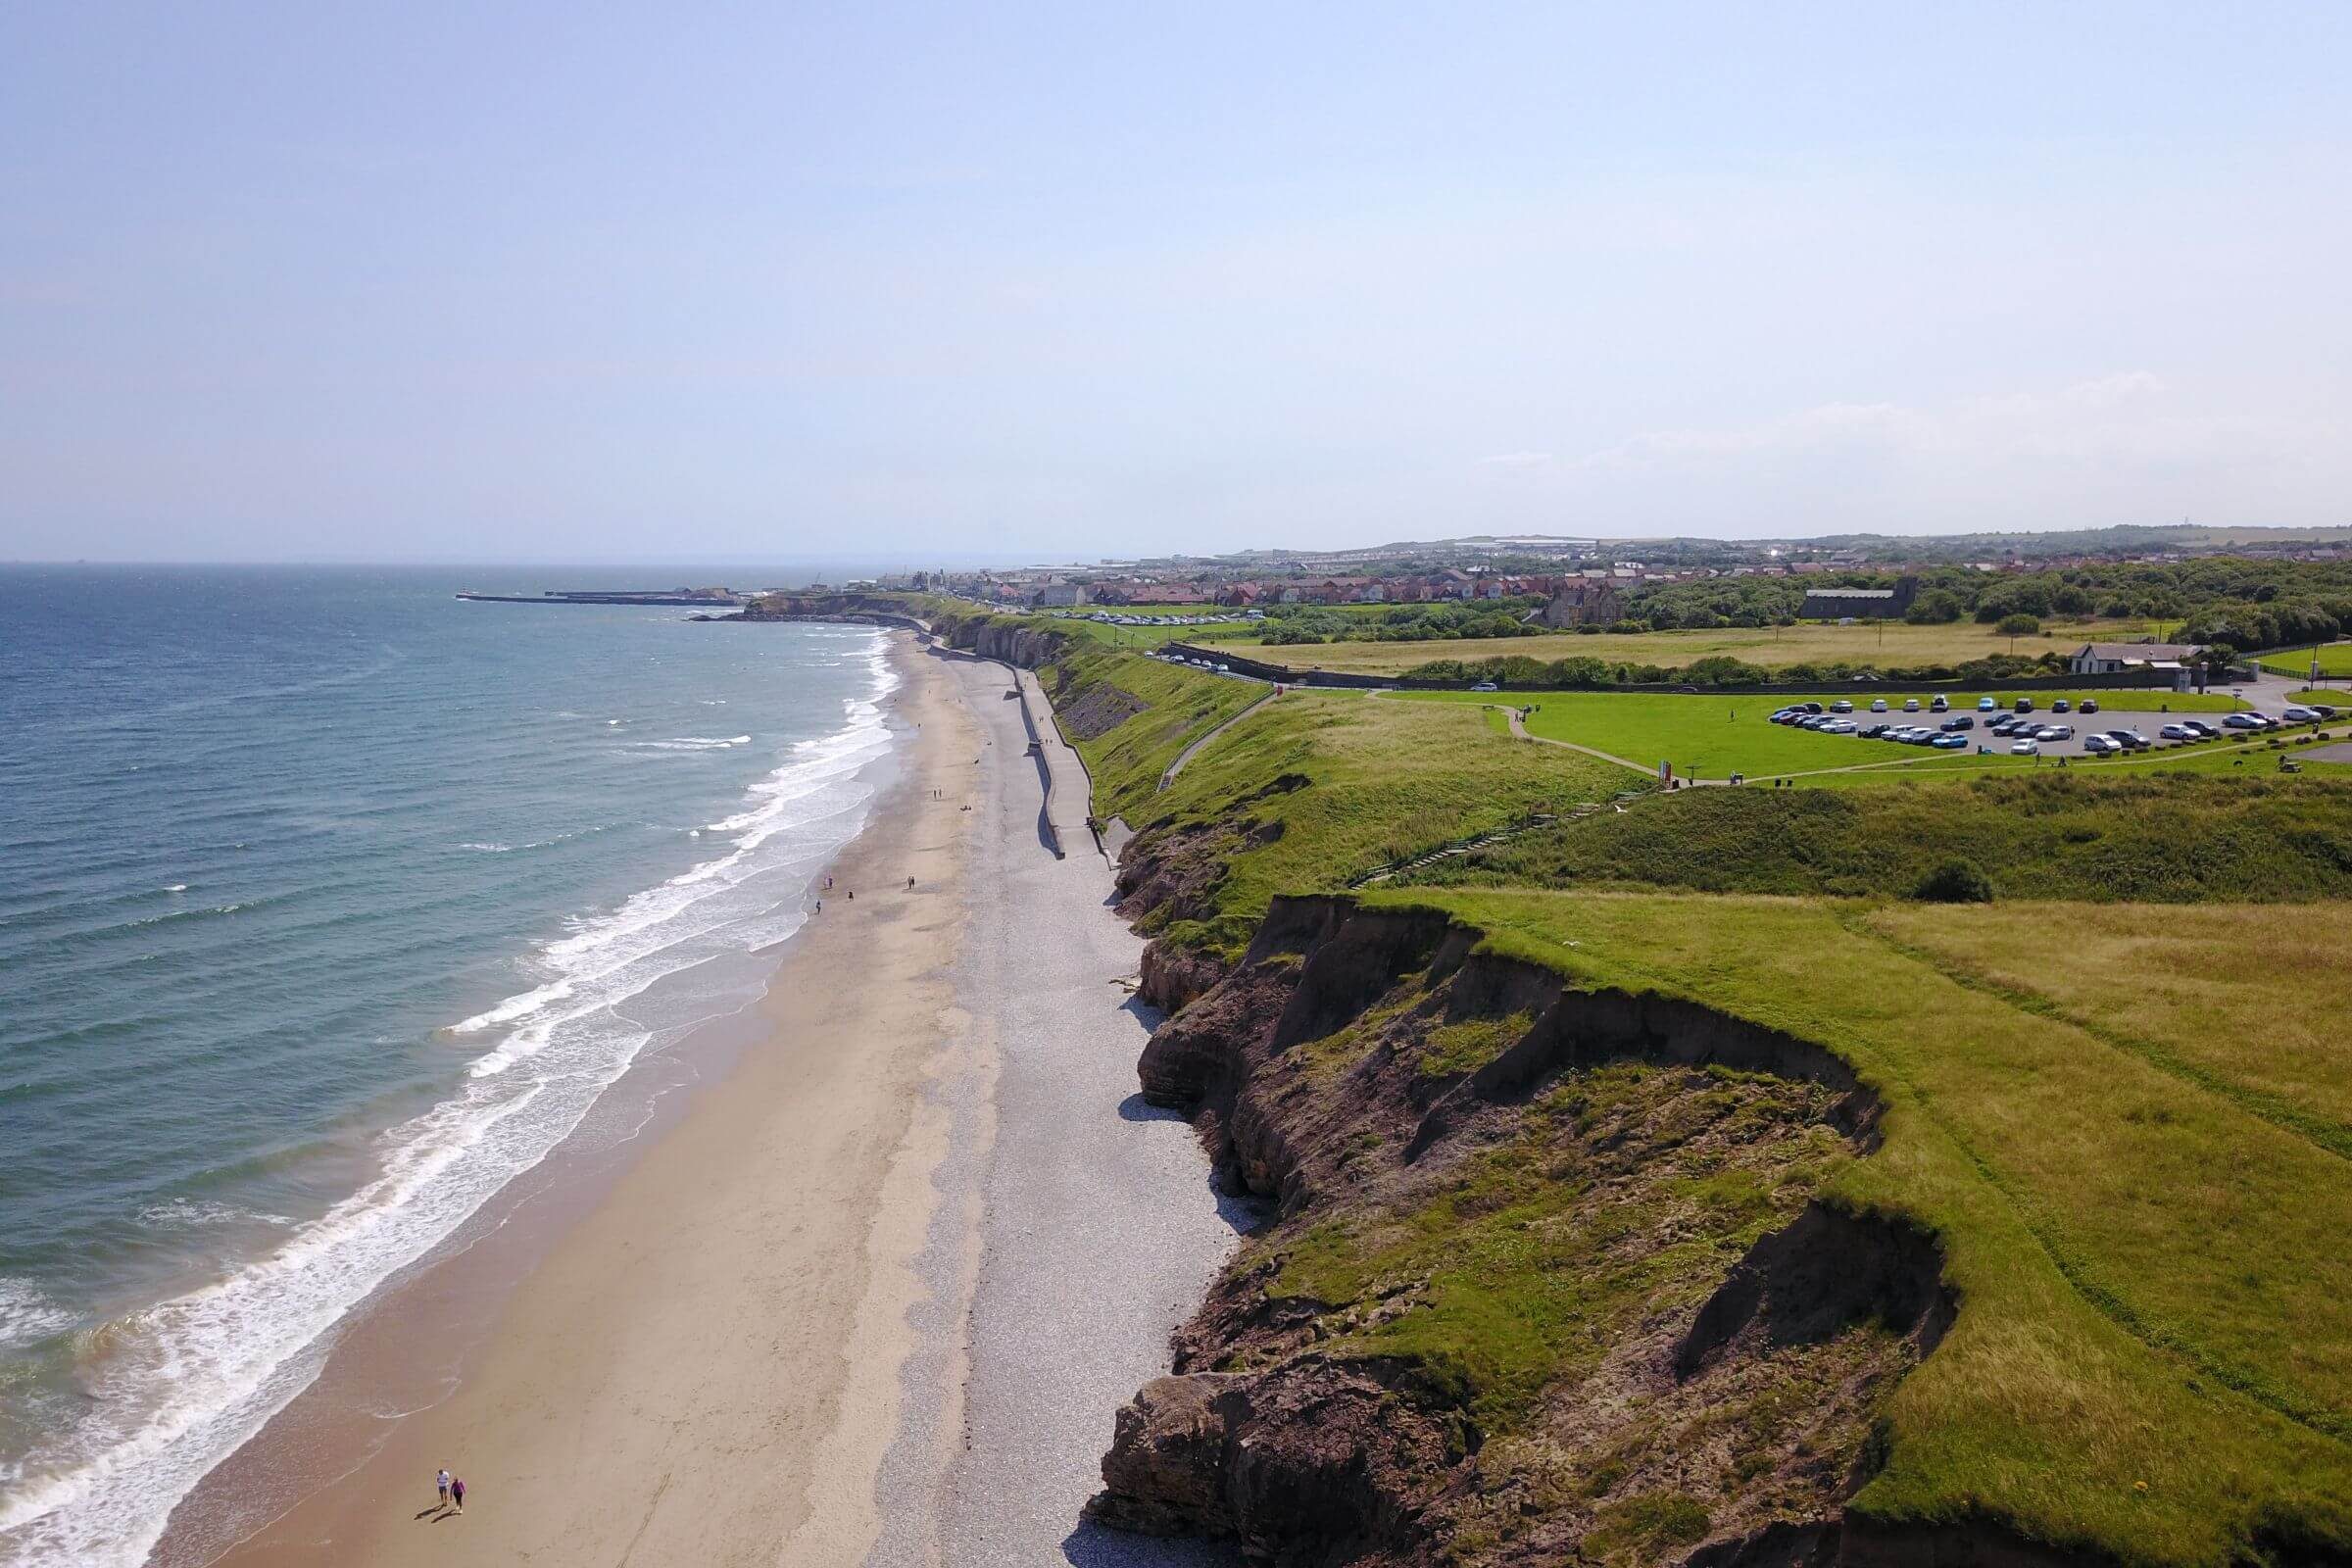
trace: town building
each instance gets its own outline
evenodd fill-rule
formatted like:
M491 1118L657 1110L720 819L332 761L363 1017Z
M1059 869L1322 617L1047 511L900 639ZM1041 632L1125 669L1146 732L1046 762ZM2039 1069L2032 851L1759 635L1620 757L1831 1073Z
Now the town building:
M1543 623L1555 629L1585 624L1609 624L1623 617L1623 596L1616 584L1604 578L1575 577L1564 581L1542 612Z
M1899 618L1908 611L1918 592L1918 578L1904 576L1891 588L1820 587L1807 589L1800 615L1808 619Z
M2069 672L2080 675L2109 675L2150 670L2169 676L2174 690L2186 691L2205 652L2205 645L2196 645L2140 642L2134 643L2086 643L2069 661Z

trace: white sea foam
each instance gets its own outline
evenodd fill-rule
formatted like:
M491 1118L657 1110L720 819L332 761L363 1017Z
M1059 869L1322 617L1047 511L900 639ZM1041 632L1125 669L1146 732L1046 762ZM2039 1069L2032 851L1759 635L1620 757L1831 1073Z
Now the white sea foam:
M0 1349L27 1345L50 1337L74 1325L76 1317L25 1281L0 1275Z
M881 701L896 684L877 632L864 645L873 682L866 697L849 700L842 729L796 746L715 831L734 835L723 853L569 928L533 955L542 982L452 1027L453 1036L494 1036L450 1099L381 1136L377 1176L318 1219L296 1226L277 1249L219 1282L130 1315L107 1331L107 1353L88 1362L85 1416L17 1467L0 1498L0 1563L13 1568L131 1568L143 1560L179 1497L315 1378L344 1313L387 1279L430 1251L514 1176L544 1158L649 1045L673 1039L732 1002L650 988L721 956L764 948L798 929L807 880L860 825L875 784L865 770L892 748ZM0 1345L70 1326L53 1306L0 1279Z
M688 736L665 740L635 742L630 744L634 749L661 751L698 751L734 748L750 745L752 738L749 734L732 737L720 738Z

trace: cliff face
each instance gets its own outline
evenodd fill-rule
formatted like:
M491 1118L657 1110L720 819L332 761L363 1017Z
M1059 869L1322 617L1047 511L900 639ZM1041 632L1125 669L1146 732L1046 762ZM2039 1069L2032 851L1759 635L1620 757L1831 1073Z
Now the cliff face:
M1549 969L1474 952L1475 938L1433 913L1363 910L1347 899L1278 899L1242 960L1221 976L1161 974L1167 993L1207 982L1152 1036L1138 1066L1146 1097L1192 1113L1228 1187L1266 1200L1271 1213L1177 1338L1175 1375L1150 1384L1120 1415L1093 1515L1130 1530L1235 1537L1250 1560L1284 1564L1942 1561L1929 1545L1846 1533L1840 1503L1875 1472L1874 1419L1896 1380L1939 1340L1955 1311L1934 1241L1894 1219L1847 1212L1815 1199L1829 1174L1875 1143L1879 1102L1823 1048L1673 998L1571 987Z

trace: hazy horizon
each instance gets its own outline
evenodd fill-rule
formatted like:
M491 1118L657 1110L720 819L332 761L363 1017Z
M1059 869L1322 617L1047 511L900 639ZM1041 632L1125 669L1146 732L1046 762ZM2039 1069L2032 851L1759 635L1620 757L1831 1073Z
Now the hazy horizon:
M2119 523L2311 527L2352 523L2352 318L2337 274L2352 227L2336 196L2352 135L2340 75L2352 16L2339 8L2120 6L1917 15L1865 6L1281 15L1223 5L1170 19L1036 5L974 17L907 7L735 16L713 9L338 12L253 4L183 10L98 4L17 10L0 38L0 560L474 564L1073 560L1510 533L1740 538L2099 528Z

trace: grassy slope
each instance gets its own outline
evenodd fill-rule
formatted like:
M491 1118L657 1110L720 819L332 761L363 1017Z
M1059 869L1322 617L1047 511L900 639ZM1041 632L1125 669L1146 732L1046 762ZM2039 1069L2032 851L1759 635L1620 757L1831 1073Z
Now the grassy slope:
M2248 776L2217 778L2177 771L2105 774L2082 768L1863 790L1693 790L1637 803L1628 809L1551 825L1415 875L1421 880L1551 887L1639 884L1712 892L1848 895L1906 894L1934 867L1953 858L1972 859L1988 874L1999 897L2195 902L2352 898L2352 783L2337 778Z
M1160 775L1188 744L1262 697L1269 688L1162 662L1073 642L1070 652L1046 672L1046 685L1058 704L1095 683L1106 683L1143 701L1147 709L1102 735L1074 742L1095 782L1094 813L1100 816L1125 815L1131 822L1150 819Z
M2011 640L1972 621L1923 627L1900 623L1841 627L1832 623L1810 622L1789 627L1662 631L1643 634L1565 633L1513 638L1414 642L1360 642L1296 646L1266 656L1297 667L1394 675L1434 659L1475 660L1515 655L1544 661L1574 657L1673 666L1723 654L1769 668L1800 662L1874 663L1904 667L1935 663L1951 664L2012 652ZM2047 635L2016 638L2014 652L2031 655L2057 650L2070 652L2083 642L2128 640L2152 635L2152 627L2139 621L2096 621L2079 625L2052 626Z
M1168 934L1181 941L1238 954L1275 892L1333 887L1384 863L1511 822L1532 810L1558 810L1643 785L1622 769L1551 748L1533 748L1498 731L1488 715L1456 707L1371 702L1357 695L1293 691L1252 713L1193 760L1155 807L1128 812L1131 824L1158 821L1177 831L1241 814L1281 827L1279 836L1231 853L1209 920ZM1234 806L1286 774L1311 780L1311 786Z
M1556 968L1579 982L1680 995L1819 1042L1841 1054L1889 1102L1881 1151L1837 1172L1829 1190L1843 1203L1910 1213L1938 1234L1964 1306L1954 1330L1893 1396L1887 1466L1853 1499L1856 1510L1887 1520L1935 1522L1989 1513L2043 1541L2100 1547L2127 1561L2224 1563L2261 1522L2289 1515L2352 1526L2352 1255L2340 1245L2340 1216L2352 1212L2352 1166L2297 1132L2082 1029L1958 982L1873 927L1865 906L1764 900L1494 893L1379 895L1372 903L1432 903L1488 933L1488 946ZM2070 949L2080 911L2043 905L1973 912L1964 918L2057 955ZM2172 955L2107 955L2115 984L2157 984ZM2306 911L2336 952L2352 939L2352 910ZM2269 1071L2292 1047L2247 1042L2248 1071ZM2305 1006L2300 984L2263 993L2267 1008ZM1912 917L1908 937L1934 934L1947 910Z

